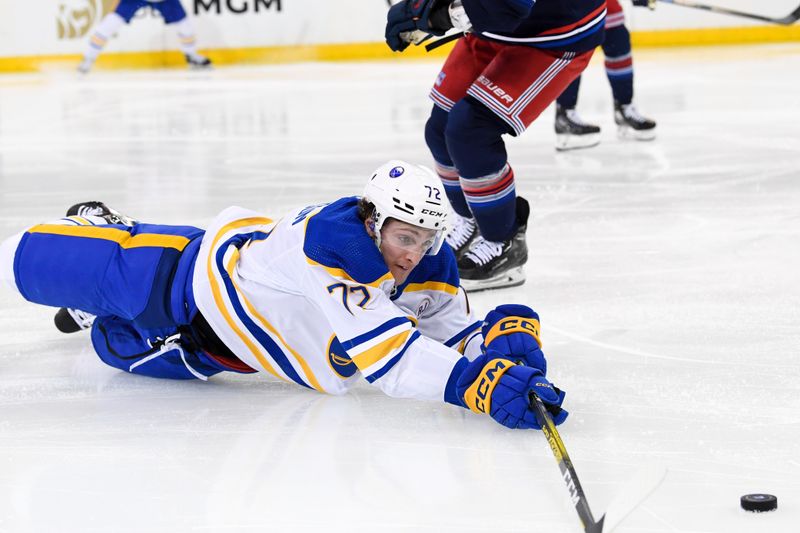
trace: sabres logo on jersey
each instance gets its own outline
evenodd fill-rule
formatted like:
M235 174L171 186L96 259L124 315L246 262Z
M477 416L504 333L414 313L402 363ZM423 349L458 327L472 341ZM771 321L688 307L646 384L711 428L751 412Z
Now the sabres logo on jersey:
M334 334L328 344L327 352L329 365L335 373L343 379L347 379L355 374L357 370L355 363L349 358L345 350Z

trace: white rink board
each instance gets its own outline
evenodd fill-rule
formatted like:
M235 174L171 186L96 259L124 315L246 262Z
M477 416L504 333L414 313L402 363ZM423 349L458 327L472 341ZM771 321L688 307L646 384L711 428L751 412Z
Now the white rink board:
M182 0L187 12L194 18L201 48L226 49L257 47L382 42L387 2L380 0ZM0 57L73 54L83 52L92 26L115 6L115 0L0 0ZM631 29L643 31L656 29L709 28L754 25L760 24L744 19L662 4L653 12L624 3ZM162 20L143 10L133 22L131 28L125 28L107 46L108 51L156 51L177 49L177 37L170 31L165 31ZM774 16L784 16L797 7L797 0L762 0L755 5L751 0L707 0L717 5Z

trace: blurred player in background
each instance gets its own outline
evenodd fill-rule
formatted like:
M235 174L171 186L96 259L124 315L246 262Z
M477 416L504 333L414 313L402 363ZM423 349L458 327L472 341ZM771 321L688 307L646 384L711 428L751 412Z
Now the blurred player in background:
M614 100L614 120L618 127L618 134L621 139L650 140L655 139L656 129L656 122L640 115L633 103L633 66L630 34L625 25L624 14L618 0L607 0L608 12L605 25L605 38L602 44L605 60L606 73L611 87ZM580 80L579 75L557 99L555 120L556 150L566 150L596 146L600 141L600 127L583 121L576 112ZM654 8L656 0L632 0L634 5Z
M525 282L524 265L529 257L525 235L529 213L528 202L516 195L514 173L507 159L503 135L520 135L586 67L595 48L603 42L606 2L601 0L405 0L389 8L385 39L392 50L403 51L418 32L440 36L452 28L467 32L450 53L431 91L434 105L424 133L436 164L436 168L457 216L449 241L456 251L463 286L472 290L519 285Z
M482 321L474 319L459 279L453 252L444 242L452 213L438 177L430 170L400 161L390 161L373 172L361 197L344 197L331 203L297 209L275 222L251 211L232 206L216 217L207 229L139 223L95 201L73 206L62 220L33 227L0 243L0 281L30 301L59 308L55 325L66 333L90 328L95 350L104 362L121 370L153 377L202 380L224 371L243 373L265 372L279 379L322 392L341 395L363 379L391 396L448 402L487 415L509 428L540 428L528 400L533 391L549 406L555 423L563 422L568 413L560 408L565 395L546 380L547 365L539 343L539 316L523 305L500 305Z
M105 16L95 29L81 63L77 68L80 73L88 73L110 38L114 35L123 24L128 24L139 9L149 7L160 12L166 24L175 27L179 38L180 48L183 53L190 68L207 68L211 67L211 61L197 52L194 28L183 7L180 0L121 0L114 11Z

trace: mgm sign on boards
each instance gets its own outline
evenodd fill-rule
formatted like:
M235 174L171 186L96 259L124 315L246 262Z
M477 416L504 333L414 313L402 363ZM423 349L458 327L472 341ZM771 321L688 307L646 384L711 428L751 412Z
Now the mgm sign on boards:
M59 39L71 39L83 37L88 34L90 29L101 20L107 14L115 10L120 0L60 0L56 20ZM252 12L258 13L270 10L278 12L282 11L282 0L182 0L185 8L190 3L195 16L201 13L213 13L217 14L228 13L236 15Z

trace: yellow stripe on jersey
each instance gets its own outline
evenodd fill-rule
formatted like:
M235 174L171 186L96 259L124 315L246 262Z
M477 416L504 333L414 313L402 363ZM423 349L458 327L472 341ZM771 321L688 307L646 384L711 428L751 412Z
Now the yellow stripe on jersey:
M353 278L344 270L339 268L329 267L317 262L306 256L306 260L310 265L322 267L324 269L334 277L347 280L378 289L383 282L394 279L390 271L389 272L377 279L368 283L361 283Z
M458 292L458 287L444 282L428 281L423 283L410 283L405 287L404 292L409 292L425 290L430 290L444 292L451 295L456 295Z
M288 349L298 362L302 368L311 385L318 391L323 393L327 392L321 385L313 373L310 367L302 356L296 350L291 347L274 327L260 314L246 297L240 290L238 285L235 281L234 268L239 258L240 254L238 250L234 250L226 267L230 279L238 295L252 315L261 323L263 327L277 337L283 345Z
M230 328L248 348L253 355L270 374L284 381L289 381L276 372L261 352L256 344L249 339L240 329L235 322L226 308L218 282L214 276L212 265L216 249L218 243L227 232L233 229L254 225L269 225L272 221L268 218L254 217L235 221L221 228L215 237L212 243L206 266L210 286L215 304Z
M386 356L392 353L404 345L412 331L411 328L383 341L369 349L351 358L358 368L364 370Z
M127 249L133 248L150 247L170 248L182 251L190 241L187 237L174 235L148 234L146 233L134 235L121 229L93 226L73 226L50 224L42 224L33 227L27 232L97 239L116 242L121 247Z

